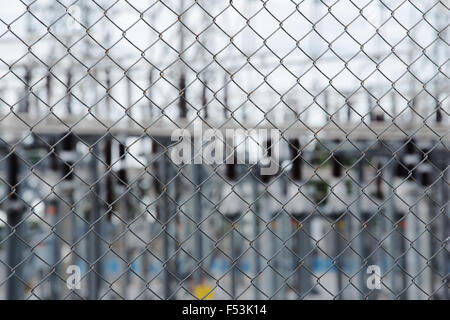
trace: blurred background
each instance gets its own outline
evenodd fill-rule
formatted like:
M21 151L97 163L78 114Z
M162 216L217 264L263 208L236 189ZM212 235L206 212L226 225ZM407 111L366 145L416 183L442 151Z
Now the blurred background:
M0 19L0 299L449 299L449 135L449 13L447 1L425 0L394 1L346 0L252 0L230 1L204 0L70 0L16 0L3 3ZM186 129L193 135L191 160L199 155L195 122L223 133L232 128L236 138L229 143L243 163L174 163L171 152L178 143L170 138L175 129ZM68 266L78 266L80 273L79 289L67 287ZM260 175L270 156L279 156L276 175ZM280 139L276 141L256 129L278 129Z

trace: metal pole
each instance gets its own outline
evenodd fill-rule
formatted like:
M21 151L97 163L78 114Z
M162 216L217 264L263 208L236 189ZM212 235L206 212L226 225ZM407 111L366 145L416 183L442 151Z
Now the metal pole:
M59 278L61 271L60 258L61 260L61 241L58 236L61 230L59 222L59 210L58 199L55 194L51 193L49 200L45 202L46 208L46 215L51 219L52 232L53 234L51 238L50 253L50 264L53 269L49 279L50 285L50 299L55 300L61 297L61 286L62 282ZM58 173L58 166L55 151L53 146L53 151L51 150L49 166L50 170L49 180L52 185L56 184L59 176ZM51 145L55 143L55 141L51 141Z
M23 267L21 264L23 257L23 253L25 248L23 242L23 236L24 222L22 220L24 208L18 199L18 195L19 191L18 187L19 173L19 160L15 152L12 152L8 157L7 163L8 167L8 183L11 187L11 192L8 198L6 211L7 217L7 222L11 229L10 233L11 235L8 241L7 252L7 264L11 269L11 273L7 282L7 300L18 300L23 299L24 294L23 273Z
M64 181L61 185L62 197L63 201L60 201L59 207L62 213L61 218L63 219L60 224L61 226L61 234L64 241L70 245L70 258L63 265L63 274L69 265L75 265L77 258L76 253L77 227L74 209L74 181L73 179L74 175L73 170L74 172L73 164L75 161L76 156L75 151L76 143L74 135L70 132L63 135L62 143L62 149L60 153L60 157L63 162L61 170L61 175ZM63 295L67 296L68 292L67 287L63 285ZM67 219L63 216L68 216Z
M342 267L343 269L342 258L342 254L344 247L342 241L342 237L339 233L344 230L344 218L338 219L342 214L336 214L333 218L335 226L334 234L335 238L335 253L337 277L337 292L336 299L340 300L342 299L343 281L343 274Z
M409 248L407 248L406 259L406 269L408 274L411 278L407 292L407 298L410 300L415 300L419 298L419 294L417 286L419 271L419 267L420 261L418 255L415 251L414 242L417 246L417 241L415 241L418 235L418 224L417 219L415 214L417 211L417 203L411 206L409 211L406 215L406 237L409 243ZM412 201L417 201L418 197L411 197Z
M296 280L296 286L297 294L299 298L304 298L304 297L312 287L312 282L311 276L308 270L311 266L310 265L310 259L307 255L311 252L311 240L308 235L311 234L311 223L304 220L307 219L308 214L299 213L294 215L295 219L299 221L296 225L296 232L295 243L296 253L298 257L297 260L297 268L298 268Z
M262 267L262 274L260 275L261 281L261 289L264 294L264 298L272 299L274 291L274 281L275 275L272 269L273 262L270 261L273 257L273 237L272 232L270 228L272 217L270 213L267 209L268 202L271 200L266 197L265 198L264 208L261 213L261 216L266 225L266 230L261 234L260 241L263 244L261 248L260 252L265 261Z
M287 296L287 288L286 283L289 272L290 253L289 253L287 244L289 239L290 230L291 230L289 225L290 221L289 215L287 214L285 210L282 210L280 214L280 233L282 242L279 257L278 259L279 263L279 271L282 275L282 279L280 279L280 286L282 286L281 290L278 293L279 298L282 300L286 300ZM286 198L287 190L287 179L284 175L280 177L281 180L283 197Z
M274 299L277 286L277 275L274 271L276 268L276 259L275 255L276 249L276 239L273 233L276 232L276 222L274 219L275 212L271 205L274 201L273 197L277 197L281 194L277 188L277 182L269 184L273 177L272 175L261 175L262 183L263 181L265 187L264 208L261 216L266 225L266 229L261 235L260 240L263 245L261 251L261 255L265 258L267 266L263 267L263 273L261 277L262 287L263 291L268 299ZM272 143L271 139L267 139L265 142L264 152L267 152L267 157L270 159L272 155Z
M366 286L364 282L364 278L365 270L362 270L363 266L366 265L363 239L359 234L361 230L362 208L362 200L363 194L362 190L364 181L363 180L363 165L361 159L356 165L356 181L355 192L357 196L356 201L356 214L355 212L356 219L352 219L353 223L352 228L353 230L351 238L355 240L355 250L364 260L360 263L360 257L356 254L355 263L356 269L358 273L357 276L357 287L362 293L362 298L365 298Z
M24 84L24 88L23 93L25 97L20 103L19 105L18 112L23 113L29 113L30 109L30 97L31 93L30 88L32 77L32 72L31 67L27 66L25 67Z
M92 204L91 210L89 214L89 226L90 230L88 238L88 261L90 270L88 276L88 287L89 285L88 299L93 300L98 299L100 290L102 274L103 274L102 261L100 258L102 254L102 246L99 237L102 233L101 205L98 198L101 192L100 187L98 171L98 162L97 158L91 155L90 164L90 171L93 193L91 198ZM91 148L92 154L96 154L98 151L98 147L95 143Z
M164 177L164 181L165 187L163 193L162 204L161 217L163 224L164 233L163 234L163 266L164 270L163 275L163 295L165 299L169 299L168 298L170 294L169 275L169 247L168 224L168 215L169 207L167 191L167 176L168 178L167 169L168 171L166 160L163 156L162 162L163 166L162 167L162 176Z
M238 250L238 245L235 233L236 231L236 223L240 214L238 213L228 217L231 221L230 241L231 255L232 260L231 275L231 295L233 300L237 299L236 298L237 286L237 269L236 264L237 266Z
M236 265L236 260L235 262L236 254L235 255L236 251L235 245L236 247L234 231L235 232L234 220L231 226L230 242L231 250L232 265L231 272L231 292L232 300L236 300L236 269L235 271Z
M273 231L269 232L270 240L268 247L269 247L270 251L269 259L268 264L270 273L271 277L271 294L270 299L276 299L277 297L276 291L279 287L279 275L274 271L279 269L278 258L276 255L277 249L277 239L275 235L277 232L278 227L278 223L276 217L276 213L271 213L270 218Z
M299 193L301 185L305 186L303 179L303 160L301 156L301 147L299 139L290 139L289 144L292 164L291 177L296 182L287 186L286 194L288 194L287 199L291 198L292 209L288 209L296 221L294 231L294 252L296 257L295 262L296 268L295 287L298 298L303 298L312 287L311 276L308 270L310 267L310 258L308 255L311 251L311 240L309 236L311 233L311 223L306 221L312 213L313 209L308 200L303 194ZM291 260L287 256L286 261ZM296 198L292 200L292 195Z
M440 261L442 278L443 286L443 299L448 300L450 299L449 278L450 257L450 253L446 248L448 245L450 228L448 211L449 195L449 191L448 184L446 178L446 169L447 164L446 159L442 159L442 175L440 183L441 198L442 216L441 236L442 242L442 252Z
M154 69L152 68L154 67L150 68L148 78L149 83L148 84L149 86L147 91L147 95L149 102L148 109L149 119L152 119L153 117L153 103L152 99L153 97L152 92L153 94L153 89L152 87L154 83L153 79L153 75Z
M258 286L260 282L258 276L261 269L260 242L258 238L257 238L259 234L261 229L260 224L260 204L258 199L257 201L258 195L258 183L255 177L252 177L253 193L253 197L254 201L253 203L254 209L253 207L254 217L254 240L253 244L254 248L254 252L253 256L254 260L254 278L253 283L255 287L254 293L255 293L254 297L255 301L260 299L260 289Z
M23 239L23 228L22 223L23 208L19 207L17 202L10 202L7 211L7 221L11 228L11 232L13 233L9 239L7 248L8 252L7 259L7 264L11 269L11 274L7 284L7 300L18 300L23 299L24 294L23 273L23 266L21 265L23 257L24 246L21 239Z
M59 208L57 199L51 199L46 205L46 212L51 218L51 224L54 230L53 229L52 243L50 251L51 259L50 263L53 267L52 273L50 277L50 299L55 300L59 299L61 296L61 281L58 276L61 275L61 267L60 263L61 255L61 249L60 240L57 235L61 228L57 225L59 221Z
M420 257L415 250L420 250L417 239L419 235L419 225L416 213L420 203L421 191L417 183L413 178L416 178L417 174L415 167L419 164L421 151L418 152L415 142L413 139L406 142L406 147L405 154L402 160L407 170L405 169L406 179L403 184L405 191L403 195L404 199L403 199L407 204L405 221L406 225L406 238L409 247L406 250L406 272L411 279L409 282L407 292L407 298L411 300L414 299L418 299L420 294L416 284L418 284L420 268Z
M129 200L127 186L128 188L128 181L126 169L126 154L125 145L119 142L119 154L121 167L118 172L118 179L117 196L120 197L119 203L119 207L117 211L122 221L119 222L121 226L120 231L120 239L118 245L118 252L120 257L125 260L125 274L122 274L119 283L119 289L121 293L122 299L127 299L127 286L128 288L130 278L129 273L129 254L127 244L129 212Z
M143 300L148 300L149 296L149 292L147 289L147 285L149 273L150 265L150 249L146 246L150 246L150 242L153 238L153 228L156 222L152 221L153 222L148 223L147 229L148 235L148 241L145 248L146 249L142 255L142 273L144 280L142 283L142 291L144 289ZM147 165L149 166L151 162L150 158L153 153L152 139L145 139L149 144L143 144L143 152L145 155L145 149L148 148L149 150L149 156L147 159ZM141 198L143 198L144 194L147 194L151 192L151 185L146 183L147 179L143 178L140 190L142 191ZM150 105L149 110L151 114L151 107Z
M170 163L166 155L162 155L162 165L160 170L160 175L163 179L164 186L163 191L161 206L161 219L163 223L163 227L164 231L163 236L163 266L164 270L163 275L163 294L166 300L167 299L171 298L172 282L172 278L170 274L171 268L171 264L169 260L171 256L170 231L170 216L172 211L170 202L169 201L169 183L172 170Z
M198 164L193 164L194 183L198 189L195 195L194 202L194 220L196 224L195 239L195 253L194 257L198 260L197 266L194 267L199 269L195 271L193 275L194 279L194 284L198 286L201 282L202 274L202 264L201 260L203 256L203 250L202 235L200 231L200 224L203 218L201 200L201 189L200 185L202 181L202 167Z
M401 260L400 261L401 274L402 292L399 297L402 300L406 300L407 296L407 291L406 289L408 285L408 280L406 272L407 272L406 265L406 256L403 256ZM401 253L405 255L406 249L406 241L403 235L398 235L398 243L400 243L400 249ZM407 223L403 219L399 226L401 227L402 231L403 234L406 234L406 230L405 225ZM397 222L406 217L402 214L398 212L398 217Z
M336 299L342 299L343 282L342 259L344 247L342 237L340 234L344 229L344 213L346 213L348 202L348 196L342 180L342 167L340 163L342 160L341 156L334 153L331 159L332 171L332 177L331 184L334 189L333 193L328 196L327 203L328 212L330 212L330 218L334 227L332 233L334 236L334 242L332 246L334 253L336 271L337 273L336 278L337 292ZM332 202L336 200L336 203Z
M432 183L431 179L432 175L432 169L428 161L425 161L418 166L423 197L420 203L419 218L424 225L423 232L421 227L420 230L421 234L419 240L419 251L421 255L419 259L420 263L420 278L421 296L428 299L433 291L432 288L433 276L431 266L431 260L432 256L431 249L431 245L432 241L430 233L431 223L431 211L433 201L430 195L432 191L430 187ZM428 155L429 150L422 150Z
M385 175L384 179L388 188L387 193L385 210L386 216L384 228L385 232L390 235L387 239L388 255L387 253L388 265L388 269L391 269L390 276L390 285L392 293L392 298L395 299L397 290L396 281L396 266L397 262L395 260L398 255L398 251L396 246L398 243L395 236L398 232L397 229L399 225L392 226L395 220L395 215L394 190L393 181L394 171L395 165L392 163L386 165L385 170Z

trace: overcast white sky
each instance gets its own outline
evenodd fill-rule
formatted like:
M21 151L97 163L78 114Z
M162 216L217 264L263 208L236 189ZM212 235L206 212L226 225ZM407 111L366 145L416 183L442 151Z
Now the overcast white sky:
M209 117L222 118L224 80L229 82L229 109L238 110L235 116L255 122L263 119L263 111L276 107L269 117L282 121L293 116L291 109L301 112L307 110L304 115L311 124L325 121L325 113L313 100L325 108L325 90L331 110L343 105L346 97L351 97L353 106L363 113L367 113L369 100L365 87L375 96L386 110L390 110L394 100L398 111L405 108L408 100L417 95L425 83L428 90L433 91L439 85L444 108L448 108L448 39L448 9L436 0L386 1L355 0L323 1L310 0L302 1L279 0L259 1L219 1L184 0L183 29L177 21L182 1L119 0L104 16L105 10L113 1L98 1L99 6L90 0L60 1L66 5L73 3L78 7L70 12L85 24L89 24L91 39L86 38L86 30L69 16L62 5L50 0L36 0L30 7L31 16L21 1L1 0L0 25L0 93L3 100L11 106L24 97L23 84L17 77L24 78L24 65L33 66L32 79L34 94L46 102L45 77L48 70L43 63L55 64L51 72L60 80L53 81L54 86L50 104L55 104L54 112L63 116L66 91L62 82L66 81L69 65L74 74L72 82L76 84L71 91L87 104L93 104L105 95L105 88L87 76L86 67L92 67L97 80L106 86L105 69L109 69L113 86L111 94L118 103L127 106L127 99L136 104L132 109L136 117L143 115L149 103L142 90L149 86L149 69L154 68L151 96L153 102L172 116L177 116L178 78L182 69L186 73L189 86L187 92L191 118L195 116L194 109L201 106L202 81L208 81ZM418 98L423 100L424 114L431 113L432 96L422 90ZM124 70L130 70L133 80L130 95L126 94L127 82L123 75ZM113 101L109 115L116 117L123 115L123 108ZM180 34L184 35L184 64L179 63ZM87 113L86 107L75 103L74 109L81 114ZM49 109L41 102L35 110L45 114ZM114 62L107 58L102 47L112 46L109 55ZM98 110L105 110L104 99L98 105ZM444 31L438 40L435 28ZM33 55L27 52L27 45L32 44ZM411 69L416 79L406 69L413 60ZM43 24L51 27L52 37ZM66 53L70 43L72 57ZM392 82L399 92L393 93ZM441 73L436 76L438 67L442 66ZM314 33L312 22L320 35ZM233 74L233 82L226 74ZM317 60L315 66L310 58ZM376 106L372 99L370 107ZM375 66L380 61L378 72ZM4 111L10 109L3 104ZM289 107L281 103L283 99Z

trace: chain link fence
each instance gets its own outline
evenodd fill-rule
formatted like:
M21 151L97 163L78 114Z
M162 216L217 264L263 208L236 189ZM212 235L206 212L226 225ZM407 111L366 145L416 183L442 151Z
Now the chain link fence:
M252 0L232 1L204 0L14 0L3 4L0 17L0 299L449 299L449 134L449 2L432 0Z

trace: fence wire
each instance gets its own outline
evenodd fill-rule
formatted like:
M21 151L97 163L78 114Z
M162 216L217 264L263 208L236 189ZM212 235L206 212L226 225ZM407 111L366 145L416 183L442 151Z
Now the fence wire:
M449 134L449 2L430 0L253 0L231 1L203 0L15 0L3 5L0 18L0 299L449 299Z

